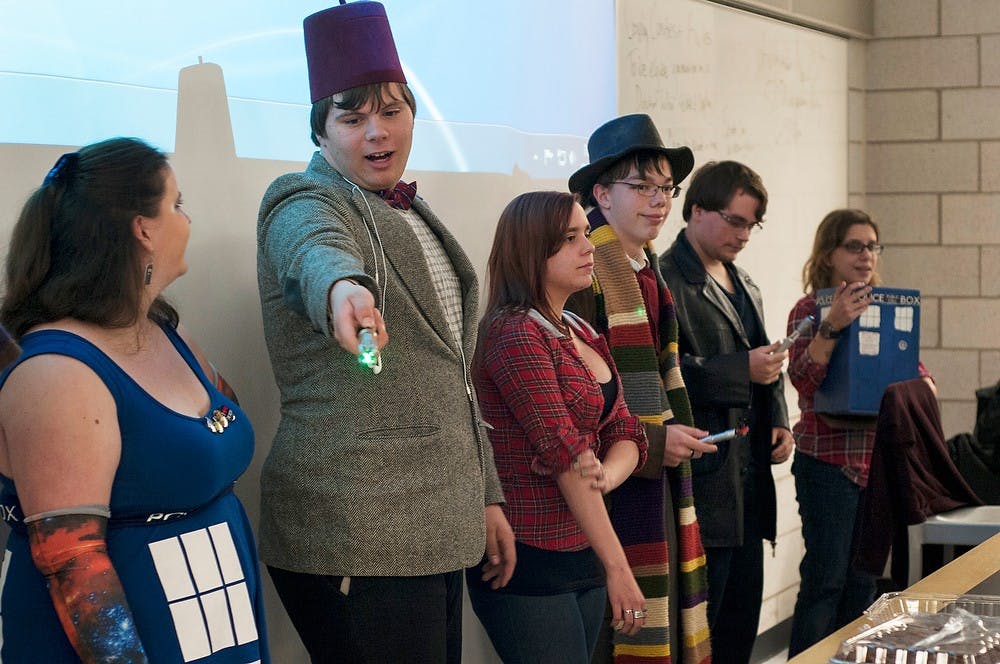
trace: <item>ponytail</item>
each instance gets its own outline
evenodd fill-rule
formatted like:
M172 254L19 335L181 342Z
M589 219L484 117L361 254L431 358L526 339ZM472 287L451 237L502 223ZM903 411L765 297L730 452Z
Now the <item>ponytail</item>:
M168 164L165 154L136 138L112 138L61 156L46 176L41 187L27 199L14 229L6 261L6 297L0 309L0 320L18 340L33 326L67 317L107 327L125 327L135 323L143 313L144 283L141 250L131 230L135 216L155 217L164 194ZM176 323L176 311L159 297L147 314L153 319Z
M27 329L36 324L39 313L30 303L33 294L38 292L49 273L51 262L51 239L53 218L57 210L65 187L50 185L41 186L27 200L15 225L8 250L5 267L6 285L6 296L0 309L0 320L8 329L15 339L19 339Z

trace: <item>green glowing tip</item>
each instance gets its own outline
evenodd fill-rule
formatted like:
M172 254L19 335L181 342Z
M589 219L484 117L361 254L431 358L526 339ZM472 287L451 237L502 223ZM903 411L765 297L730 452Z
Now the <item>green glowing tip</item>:
M645 311L643 306L639 305L641 306L637 307L636 313L639 314L644 314Z
M368 351L366 352L362 352L358 357L359 363L369 368L374 367L377 363L377 351Z

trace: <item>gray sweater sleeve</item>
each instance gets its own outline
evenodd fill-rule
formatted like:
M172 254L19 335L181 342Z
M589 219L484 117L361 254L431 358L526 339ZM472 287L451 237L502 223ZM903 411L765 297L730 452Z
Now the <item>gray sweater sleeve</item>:
M258 239L265 259L272 268L281 286L283 299L289 309L308 318L315 329L329 335L330 331L327 323L329 291L338 280L349 278L356 280L377 295L375 281L366 274L364 262L354 237L344 220L346 215L333 208L329 201L306 193L290 196L271 211L261 226Z

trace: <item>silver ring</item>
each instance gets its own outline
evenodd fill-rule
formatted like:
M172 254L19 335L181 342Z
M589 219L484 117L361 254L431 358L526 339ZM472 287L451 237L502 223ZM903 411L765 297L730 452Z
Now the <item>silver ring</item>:
M692 449L690 449L690 458L694 458L695 451L692 447Z
M627 614L633 614L633 609L624 609L624 613Z
M641 610L635 610L634 613L634 618L637 619L641 619L645 618L646 615L644 611L640 609Z

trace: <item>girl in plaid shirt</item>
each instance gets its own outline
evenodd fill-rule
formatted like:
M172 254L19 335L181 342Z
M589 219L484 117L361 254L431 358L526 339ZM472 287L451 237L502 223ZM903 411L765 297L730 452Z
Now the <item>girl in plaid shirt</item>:
M570 661L589 662L602 622L606 599L610 597L615 627L631 635L641 630L647 606L608 517L603 498L645 461L647 443L642 425L624 404L620 380L605 342L586 322L562 308L570 294L591 286L594 248L589 239L589 223L572 194L534 191L512 200L500 217L488 266L489 299L474 362L474 377L483 418L487 424L506 503L504 510L516 536L518 562L509 584L499 589L487 566L468 570L467 577L472 605L504 662Z
M797 449L792 466L806 551L800 567L801 583L794 613L789 654L790 658L858 616L871 603L875 590L874 579L864 572L852 570L850 563L856 514L866 485L875 433L874 425L850 424L825 419L814 412L814 395L827 375L828 364L842 329L846 328L867 308L872 287L880 282L876 269L882 248L877 225L863 210L839 209L828 214L818 226L812 252L803 269L803 279L807 295L798 301L788 317L789 334L810 314L819 320L814 294L822 288L836 288L830 308L822 322L802 334L790 350L788 374L799 395L800 419L793 429ZM929 376L923 365L919 365L920 375Z

